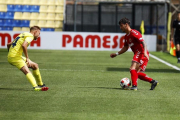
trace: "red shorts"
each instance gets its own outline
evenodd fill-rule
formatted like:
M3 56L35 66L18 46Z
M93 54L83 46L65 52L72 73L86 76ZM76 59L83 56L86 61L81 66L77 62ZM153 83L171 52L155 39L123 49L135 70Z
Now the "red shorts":
M148 58L144 56L144 52L143 54L139 52L138 52L134 54L132 62L133 61L138 62L140 65L141 71L145 71L147 64L149 60L147 59ZM149 54L148 53L148 55L149 55Z

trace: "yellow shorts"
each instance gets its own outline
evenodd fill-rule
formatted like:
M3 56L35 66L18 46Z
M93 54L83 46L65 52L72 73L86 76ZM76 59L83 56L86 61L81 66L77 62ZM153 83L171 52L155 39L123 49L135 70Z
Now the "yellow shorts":
M20 69L24 66L27 65L26 62L26 58L22 56L20 57L8 57L8 61L11 65L15 66L19 69Z

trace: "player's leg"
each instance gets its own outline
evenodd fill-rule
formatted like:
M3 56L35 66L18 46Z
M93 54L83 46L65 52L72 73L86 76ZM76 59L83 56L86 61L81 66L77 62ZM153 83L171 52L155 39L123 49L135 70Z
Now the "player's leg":
M178 60L177 63L180 63L180 38L179 37L175 37L175 41L176 51L176 56Z

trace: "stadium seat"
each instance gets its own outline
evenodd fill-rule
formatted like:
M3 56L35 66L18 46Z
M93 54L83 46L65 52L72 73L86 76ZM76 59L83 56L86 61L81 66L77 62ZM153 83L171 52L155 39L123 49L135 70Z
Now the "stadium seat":
M0 12L7 12L7 5L3 4L0 4Z
M64 13L63 10L64 12L64 7L62 6L57 6L55 10L56 13Z
M47 0L39 0L39 5L48 5L47 2ZM48 1L49 1L50 0L48 0Z
M48 7L44 5L43 5L41 6L40 7L39 13L40 12L47 12L47 9Z
M14 4L18 5L22 5L23 4L23 0L14 0Z
M5 19L14 19L14 12L7 12L5 16Z
M63 31L62 28L55 28L55 31Z
M31 5L31 0L23 0L23 3L21 4L26 5Z
M29 32L30 31L29 27L22 27L21 31Z
M13 29L13 27L4 27L3 30L10 31L14 30Z
M6 3L9 4L14 4L14 0L6 0Z
M22 9L22 12L31 12L30 9L31 11L31 6L29 5L24 5Z
M47 28L41 28L41 31L46 31Z
M2 26L0 26L0 31L4 30L4 27Z
M7 1L5 0L0 0L0 4L7 4Z
M21 20L22 18L22 12L15 12L14 17L14 19Z
M56 29L52 28L47 28L46 31L54 31Z
M46 27L49 28L54 28L55 26L55 24L53 20L49 20L48 22L47 20Z
M13 24L13 20L11 19L7 19L4 21L4 25L3 26L11 27Z
M47 14L48 13L39 13L39 15L38 19L41 20L46 20Z
M33 5L31 8L30 12L39 12L39 9L40 7L36 5Z
M14 9L14 7L16 6L12 5L7 5L7 11L10 12L14 12L15 7Z
M4 19L6 14L5 12L0 12L0 19Z
M54 13L56 8L55 6L50 6L52 5L48 6L47 12Z
M59 1L61 6L64 6L64 0L56 0Z
M40 13L31 13L30 18L32 20L38 20L39 14Z
M21 31L21 27L13 27L13 31Z
M23 6L21 5L15 5L14 11L17 12L22 12L22 10Z
M3 26L4 24L4 20L2 19L0 19L0 26Z
M56 14L55 19L56 20L63 20L63 14L58 14L60 13Z
M63 26L63 22L61 21L55 21L55 28L62 28Z
M13 20L13 22L12 26L15 27L21 27L21 20Z
M56 5L55 2L56 1L58 0L48 0L47 3L47 5Z
M39 20L38 25L40 27L46 27L46 20Z
M29 27L30 23L30 21L28 20L22 20L21 25L21 27Z
M30 26L31 27L37 25L38 25L38 20L31 20L30 23L29 27Z
M39 4L40 0L31 0L30 4L33 5L41 5Z
M22 15L22 20L30 20L30 12L24 12Z
M48 13L47 18L45 19L50 20L55 20L55 13Z

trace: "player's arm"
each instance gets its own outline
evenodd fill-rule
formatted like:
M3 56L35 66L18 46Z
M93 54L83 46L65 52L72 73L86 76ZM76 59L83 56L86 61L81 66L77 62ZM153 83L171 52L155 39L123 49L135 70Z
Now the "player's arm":
M26 62L29 63L29 59L28 55L27 48L29 44L27 41L24 41L22 45L23 51L24 54L26 58Z
M7 48L9 52L9 49L11 46L13 42L14 41L10 42L7 44Z
M144 52L144 56L148 58L149 61L149 57L147 53L147 46L145 42L146 41L141 41L142 46L143 44Z
M127 45L125 45L121 50L116 53L112 53L110 56L112 58L116 57L118 55L122 54L128 50L129 46Z

